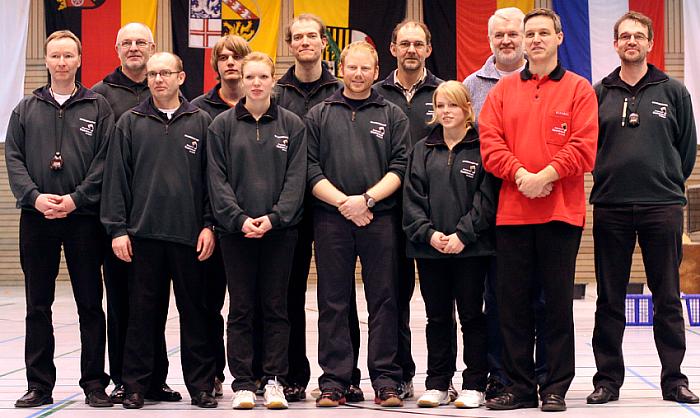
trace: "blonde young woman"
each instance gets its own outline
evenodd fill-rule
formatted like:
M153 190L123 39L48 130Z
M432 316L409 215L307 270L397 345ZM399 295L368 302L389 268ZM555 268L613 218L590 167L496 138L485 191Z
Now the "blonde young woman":
M454 400L458 408L476 408L484 403L484 394L488 372L485 317L482 312L484 281L491 258L495 253L492 235L498 191L498 181L484 170L481 163L478 133L474 124L474 114L466 88L458 81L448 81L438 86L433 95L434 116L432 122L435 126L428 136L416 144L411 155L404 185L404 209L403 226L408 238L407 255L416 259L421 291L425 304L427 319L426 333L428 353L428 367L425 392L416 403L422 407L434 407L447 404ZM463 359L466 366L462 374L462 389L457 396L451 382L455 368L456 354L452 330L454 326L453 311L456 303L462 330L464 347Z

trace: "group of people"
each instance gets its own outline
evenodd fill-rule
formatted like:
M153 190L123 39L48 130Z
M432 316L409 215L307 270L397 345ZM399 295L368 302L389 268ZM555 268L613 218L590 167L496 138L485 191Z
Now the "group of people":
M404 21L395 27L390 47L398 67L380 82L377 51L362 40L344 47L340 57L340 81L331 74L321 57L328 40L325 24L313 14L295 16L284 34L296 63L276 82L273 61L236 35L223 36L212 49L211 64L219 84L190 103L178 92L186 77L180 57L156 50L151 31L140 22L121 27L114 46L122 64L90 90L75 81L81 61L81 41L69 31L54 32L44 43L50 82L20 102L11 116L6 142L6 159L11 187L20 208L20 254L27 300L25 361L29 389L14 406L31 407L51 403L56 376L51 308L62 246L81 323L81 386L91 407L143 408L145 399L177 402L183 397L167 385L168 359L164 335L172 280L179 315L182 371L193 406L216 408L227 362L233 381L232 409L254 409L258 392L270 410L305 399L311 373L306 346L305 296L313 246L317 271L319 391L316 406L331 407L364 400L358 365L360 337L354 267L359 256L369 321L368 368L376 404L397 408L414 395L409 308L417 272L426 310L427 378L417 406L432 407L453 403L460 408L566 410L565 395L574 376L574 331L572 306L575 265L585 218L584 173L593 171L594 238L598 294L593 345L597 369L588 403L617 401L625 370L621 348L625 322L624 299L635 241L639 239L654 304L654 335L662 366L661 387L664 400L698 403L680 369L685 350L684 326L678 286L685 182L694 167L697 143L689 94L683 86L645 60L654 43L651 20L633 11L616 21L613 43L622 64L596 86L560 66L556 52L564 37L559 17L550 9L500 9L489 19L488 39L493 55L463 82L440 80L424 66L432 51L430 31L422 22ZM457 358L457 317L462 330L464 368L460 392L451 385ZM230 296L224 350L224 321L221 314L227 288ZM107 322L102 307L103 273L107 299ZM109 349L109 375L104 372L105 338ZM109 396L105 390L111 378L115 386Z

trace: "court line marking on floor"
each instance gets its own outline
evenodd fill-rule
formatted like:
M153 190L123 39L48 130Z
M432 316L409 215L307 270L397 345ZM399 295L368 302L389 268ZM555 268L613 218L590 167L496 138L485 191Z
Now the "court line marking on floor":
M58 411L71 405L78 401L71 400L82 394L80 393L74 393L74 394L41 410L27 416L27 418L36 418L48 416Z

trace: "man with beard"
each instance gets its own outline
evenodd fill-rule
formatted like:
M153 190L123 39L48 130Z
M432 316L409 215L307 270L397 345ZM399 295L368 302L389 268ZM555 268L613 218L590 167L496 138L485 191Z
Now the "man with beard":
M125 25L118 31L115 46L121 65L91 88L106 98L113 110L115 122L128 110L151 96L146 79L146 63L155 51L154 38L149 27L141 23L133 22ZM124 396L124 387L121 381L125 340L129 311L128 301L129 297L128 281L129 265L116 257L111 249L112 239L106 235L106 247L103 269L107 302L107 327L110 376L115 385L110 396L114 403L122 403ZM156 353L157 358L152 388L148 392L147 397L154 400L175 402L181 400L181 395L172 389L165 383L169 365L164 330L166 319L165 315L161 320L161 330L153 335L158 341Z
M390 51L397 60L397 69L393 71L383 80L373 86L374 90L391 102L401 108L408 117L411 131L409 148L406 150L409 154L413 146L430 132L428 124L433 115L432 100L433 92L442 81L425 68L425 61L432 54L431 34L427 26L422 22L406 20L398 24L393 30ZM402 381L399 387L399 395L403 400L414 396L413 379L416 367L411 352L410 307L410 303L415 287L415 271L414 260L406 257L405 251L406 241L404 233L400 229L398 263L398 298L399 332L398 361L403 371ZM402 209L400 204L398 210Z
M625 372L622 344L625 323L625 298L635 241L639 242L654 306L654 337L661 364L661 388L663 399L684 403L698 403L698 397L689 390L687 377L680 371L686 348L683 312L679 294L679 270L682 254L683 208L686 203L684 186L693 169L696 157L697 143L691 100L687 89L679 82L647 62L647 55L654 46L652 20L639 12L627 12L614 25L614 45L622 64L595 86L599 107L600 133L590 201L594 206L593 236L598 297L592 343L597 369L593 379L594 391L587 398L588 404L601 404L618 399Z
M482 68L471 74L463 82L471 94L472 105L477 118L489 92L501 78L523 70L526 63L523 46L523 34L522 21L525 14L515 6L497 10L488 20L488 40L493 54L486 61ZM488 330L488 346L489 378L486 393L487 400L501 394L508 383L501 360L502 339L500 334L498 308L496 301L496 275L495 260L488 273L485 285L484 301ZM534 308L536 316L536 337L538 341L536 348L536 373L540 381L546 373L544 344L541 340L542 333L537 331L544 328L543 310L544 306L543 296L534 300ZM541 289L537 293L542 295Z
M301 14L291 21L285 32L285 40L294 56L295 62L276 84L273 95L280 106L303 118L310 108L324 100L340 88L342 84L330 72L322 59L322 53L327 43L326 26L318 16L311 14ZM307 396L305 391L310 379L310 365L306 353L306 322L305 309L307 282L312 254L313 231L312 208L313 195L307 190L304 203L303 217L298 226L298 237L289 282L287 301L288 318L290 323L289 360L289 369L286 379L285 396L289 402L301 401ZM361 401L362 392L359 388L359 370L356 369L354 384L350 386L346 395L348 399ZM359 326L356 313L350 317L353 340L359 345Z

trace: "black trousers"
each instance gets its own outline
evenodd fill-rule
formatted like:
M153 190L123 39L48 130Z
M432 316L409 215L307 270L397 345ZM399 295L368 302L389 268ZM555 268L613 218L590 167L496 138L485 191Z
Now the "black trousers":
M288 289L287 300L288 317L290 326L288 352L288 366L289 370L286 379L288 384L306 387L310 379L310 364L306 352L306 319L305 310L307 283L312 255L313 231L313 225L310 193L305 197L303 218L297 228L298 232L298 239L294 251Z
M130 295L129 304L130 309L124 357L123 380L127 393L144 393L153 386L153 376L157 344L152 335L160 329L163 316L167 314L167 306L163 306L164 295L170 293L170 280L172 279L176 303L180 320L181 365L186 386L191 396L201 391L212 392L215 370L215 362L211 349L205 324L207 320L205 287L203 283L203 265L197 259L195 248L191 246L159 240L132 238L132 270L129 282Z
M597 368L593 381L595 387L604 386L616 394L623 383L625 371L622 349L622 343L625 326L625 298L635 241L638 240L642 253L645 270L654 306L654 337L661 364L661 390L667 392L679 385L688 385L688 379L680 370L686 349L683 312L679 292L679 268L682 256L683 211L680 205L657 206L653 205L630 205L611 207L595 206L593 230L598 299L596 303L595 325L592 342Z
M25 276L26 316L25 362L28 388L39 388L50 393L55 386L56 370L54 362L55 342L52 321L52 306L55 296L55 282L59 270L61 246L64 252L80 323L81 353L81 376L79 383L86 394L94 390L106 388L110 378L104 373L105 339L105 317L102 307L102 280L100 271L103 255L103 230L98 218L94 216L70 215L65 219L48 220L38 213L23 211L20 217L19 237L21 266Z
M128 278L131 273L131 265L117 258L114 254L112 248L112 238L107 236L105 240L105 253L103 269L107 303L107 335L109 366L110 376L115 385L122 385L122 375L124 351L129 315L129 293ZM169 304L169 293L163 293L163 298L161 302L165 308L161 320L161 326L155 329L153 336L156 345L155 354L155 362L152 379L152 388L156 389L164 384L166 380L169 366L165 336L164 332L167 318L167 308Z
M507 390L519 398L531 399L537 397L537 385L533 355L535 340L535 314L532 302L539 297L539 287L544 292L545 306L545 327L543 335L547 353L547 373L544 380L538 387L541 398L550 393L565 397L575 373L573 306L573 289L576 260L583 228L560 222L551 222L543 224L508 226L497 226L496 235L498 252L497 263L497 302L500 309L501 329L503 340L503 362L506 373L511 383Z
M414 259L406 257L406 236L401 228L399 228L397 239L398 260L397 264L398 268L398 273L397 277L398 281L397 298L398 320L398 343L397 360L402 369L402 381L411 381L415 375L416 366L412 356L411 349L410 306L416 282L416 275Z
M229 369L234 379L232 386L233 390L256 390L256 378L253 367L253 328L256 306L260 306L262 315L262 367L263 381L276 378L283 383L288 370L289 321L287 315L287 292L293 254L297 237L296 229L271 230L261 239L250 239L238 234L227 235L220 238L228 283L230 305L227 326L227 344Z
M332 389L344 390L350 385L353 371L353 351L349 326L349 317L356 259L359 255L362 265L362 273L369 316L368 366L373 388L396 387L402 376L401 369L396 360L398 342L396 296L397 255L396 240L398 221L394 214L375 214L373 221L365 227L358 227L338 213L317 208L314 213L315 256L318 274L319 340L319 363L323 371L319 379L320 386L323 390Z
M227 282L219 240L217 240L215 249L211 257L204 261L204 281L206 288L205 294L208 319L205 324L209 338L209 343L215 357L216 371L215 375L219 380L223 382L225 378L224 371L226 364L226 356L224 342L224 319L221 313L224 303L226 294Z
M463 258L417 259L417 263L421 293L425 304L427 318L426 335L428 354L428 369L425 385L427 389L448 390L456 367L456 348L454 308L456 302L461 327L464 351L463 360L466 366L462 374L463 380L462 389L484 391L488 375L486 318L482 310L485 276L489 266L491 257L471 257Z

